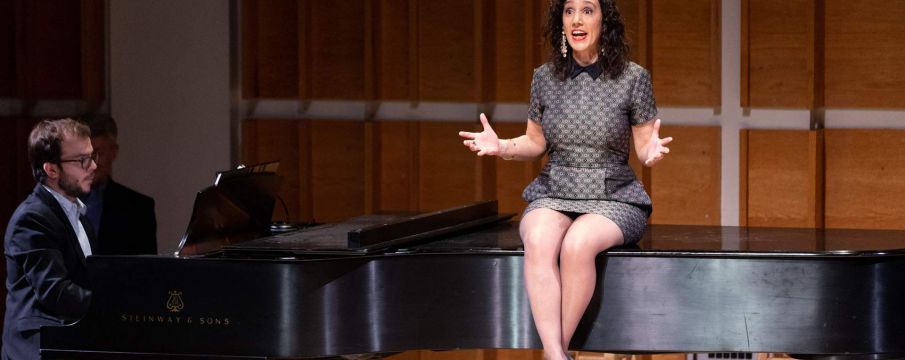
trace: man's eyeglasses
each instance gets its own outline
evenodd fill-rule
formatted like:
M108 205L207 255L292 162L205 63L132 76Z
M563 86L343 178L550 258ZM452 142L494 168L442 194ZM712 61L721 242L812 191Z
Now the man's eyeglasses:
M68 162L77 162L83 170L88 170L91 165L91 161L96 162L98 158L97 151L89 155L83 155L78 157L74 159L63 160L59 160L58 163L60 164Z

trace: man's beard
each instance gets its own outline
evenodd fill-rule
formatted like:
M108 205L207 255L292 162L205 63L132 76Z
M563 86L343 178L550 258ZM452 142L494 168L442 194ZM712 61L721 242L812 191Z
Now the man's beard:
M78 181L71 177L63 173L58 184L63 193L68 196L73 197L79 197L86 194L79 185Z

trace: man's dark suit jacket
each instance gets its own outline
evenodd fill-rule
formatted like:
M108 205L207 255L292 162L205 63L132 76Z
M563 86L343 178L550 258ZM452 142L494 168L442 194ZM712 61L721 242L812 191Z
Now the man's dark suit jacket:
M89 289L85 259L76 234L67 218L63 209L50 192L39 184L13 214L4 237L7 275L6 285L7 291L2 354L3 359L39 359L40 327L47 325L62 325L78 319L88 311L91 294ZM90 240L94 238L94 232L86 218L82 217L81 221Z
M124 255L157 254L155 203L153 198L149 197L109 179L103 197L103 207L98 234L98 243L92 245L92 249L97 249L96 255Z

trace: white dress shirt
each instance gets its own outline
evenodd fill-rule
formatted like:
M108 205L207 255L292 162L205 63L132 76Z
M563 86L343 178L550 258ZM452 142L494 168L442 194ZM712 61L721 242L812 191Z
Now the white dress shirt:
M71 201L62 195L45 185L42 186L50 192L62 207L74 231L77 235L78 241L83 253L86 257L92 254L88 237L84 227L78 218L86 213L87 207L80 199L76 198L75 202Z

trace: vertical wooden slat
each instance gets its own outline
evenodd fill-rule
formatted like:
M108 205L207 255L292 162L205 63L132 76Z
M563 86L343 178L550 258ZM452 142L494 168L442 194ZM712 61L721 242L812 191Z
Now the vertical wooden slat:
M315 217L313 194L313 183L312 178L313 170L312 147L312 128L310 120L296 120L296 134L298 154L296 158L299 176L297 181L298 186L297 199L299 206L298 216L301 221L322 221Z
M536 0L527 0L523 7L525 20L522 24L522 33L524 68L528 71L524 71L521 75L521 84L527 84L521 92L515 94L514 98L519 99L523 102L527 102L530 95L530 84L533 78L534 60L537 56L536 52L538 49L534 44L542 40L534 38L535 27L540 27L539 18L536 13L537 11ZM499 88L509 88L505 83L508 78L506 75L498 74L498 81L504 82L504 84L499 84ZM498 89L498 98L504 101L513 95ZM498 64L502 64L501 60L505 51L498 50ZM496 14L501 14L499 8ZM499 35L501 30L497 30ZM514 57L518 57L517 53Z
M256 0L242 0L241 5L241 32L242 52L241 56L242 62L242 95L243 99L247 99L258 98L260 95L258 89L258 65L259 53L258 32L260 17Z
M81 53L81 97L93 108L100 106L105 97L105 66L104 45L105 31L104 0L81 0L81 42L82 46Z
M825 34L826 30L825 23L825 4L824 0L811 0L813 12L809 24L809 29L811 33L809 47L810 52L809 73L810 96L809 107L814 110L819 114L822 114L825 101Z
M814 207L811 211L812 217L807 220L813 223L815 228L824 228L825 224L825 177L824 134L824 130L817 130L809 132L809 153L808 174L812 177L809 181L808 198L808 202Z
M16 1L12 0L4 0L0 2L0 97L14 97L16 94L17 73L16 66L17 68L16 29L17 25L16 12ZM3 121L9 121L9 119L0 119Z
M495 0L494 20L489 23L494 25L494 38L495 66L489 68L495 78L495 93L492 98L498 102L527 102L532 74L531 60L533 56L531 43L540 39L532 39L533 33L529 27L535 25L534 8L531 3L534 0ZM513 9L523 9L524 16L512 16Z
M418 83L420 100L435 101L474 102L479 98L480 94L476 92L477 73L475 69L475 33L478 28L474 13L476 0L466 1L430 1L418 3L418 60L419 76Z
M314 217L318 222L338 222L364 213L364 180L365 160L364 121L332 120L311 120L310 125L310 170L311 192Z
M650 58L650 51L651 41L649 0L635 0L631 1L620 1L617 3L625 28L625 37L630 49L630 59L636 63L649 70L651 69Z
M419 64L419 56L421 52L420 47L420 10L418 0L409 0L409 22L410 26L408 30L409 39L408 44L408 93L408 97L411 102L415 102L420 101L421 97L420 83L421 72Z
M378 68L373 77L376 79L377 97L382 100L400 100L411 99L414 93L411 85L417 74L411 54L417 49L412 43L414 24L411 20L410 0L382 0L375 3L377 13L375 17L376 25L375 63Z
M639 0L639 28L640 30L638 38L640 42L639 47L642 50L639 54L641 60L641 64L653 74L654 68L653 58L654 36L654 22L653 0Z
M640 1L619 1L617 6L624 23L625 37L630 49L630 59L640 65L644 66L642 61L640 59L640 55L643 51L639 47L640 26L642 22L639 16Z
M24 16L20 18L23 23L24 37L23 41L24 59L22 68L24 79L24 92L20 94L26 99L32 100L43 99L79 99L82 93L81 70L82 51L80 17L71 14L81 14L81 4L79 0L54 1L44 0L36 0L24 2Z
M739 133L740 138L739 139L739 182L739 226L743 227L748 226L748 180L749 176L748 171L748 154L749 148L748 139L750 130L746 129L742 129Z
M376 1L364 0L364 15L365 19L364 28L364 51L363 62L358 63L362 66L363 75L364 99L368 102L376 100L377 86L377 80L375 76L377 65L377 44L378 39L380 18L379 8L380 2Z
M722 20L721 6L722 0L711 0L711 19L710 34L711 46L710 51L711 57L710 61L711 95L711 106L717 109L721 108L721 85L722 63L722 45L721 41L722 35L721 18Z
M456 136L457 132L464 129L465 124L458 122L445 122L433 121L420 123L419 145L421 156L419 165L420 193L419 211L433 211L473 202L480 197L475 178L477 173L480 169L479 160L475 160L475 155L463 147L461 140ZM476 125L471 127L473 132L478 129Z
M27 89L27 75L28 69L25 64L28 61L27 50L26 24L27 4L24 0L17 0L15 3L15 44L14 48L15 52L15 61L14 76L16 91L14 93L20 97L25 97Z
M496 94L496 38L496 30L494 26L497 22L495 18L495 0L475 0L474 5L474 28L473 32L475 55L473 60L475 68L475 102L482 103L487 103L495 100Z
M311 95L302 98L360 100L365 99L365 69L368 58L366 50L366 24L365 3L373 0L349 0L345 1L305 1L307 15L303 21L309 24L306 38L308 42L304 50L306 58L310 60L308 71L303 78L308 79L306 91Z
M750 29L751 16L750 5L751 0L741 0L740 10L741 14L740 25L740 103L741 107L746 108L750 107L750 38L751 34Z
M418 146L419 138L418 123L409 121L381 121L375 123L375 141L377 145L378 171L374 174L377 181L377 209L388 211L414 211L418 209L418 190L419 179L418 160L421 154Z
M372 121L366 121L364 124L364 132L363 157L364 167L363 171L364 199L364 213L372 213L378 210L377 206L379 203L379 184L378 184L380 172L379 161L379 140L376 135L376 123Z
M297 46L295 56L297 63L298 73L294 79L298 88L297 97L302 100L306 100L312 98L311 80L313 67L311 56L317 50L311 48L312 44L311 3L310 1L298 1L295 16L296 20L297 36L296 40Z
M304 33L291 30L299 27L298 13L299 3L293 0L256 1L246 0L251 2L249 10L258 17L246 25L255 27L247 30L246 36L252 39L247 45L253 49L255 60L249 65L242 64L246 72L249 66L254 66L252 73L255 77L255 84L248 85L253 87L248 93L261 98L296 98L299 94L299 84L297 80L304 70L299 65L299 39Z
M533 27L532 31L532 46L535 57L532 60L532 68L535 68L548 61L550 54L550 46L544 37L544 31L546 27L550 1L542 0L535 0L535 7L534 18L538 21L537 26Z

